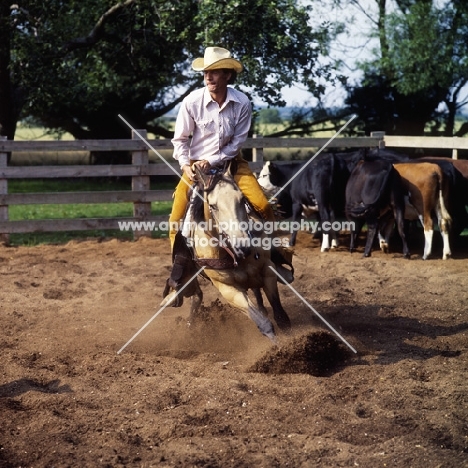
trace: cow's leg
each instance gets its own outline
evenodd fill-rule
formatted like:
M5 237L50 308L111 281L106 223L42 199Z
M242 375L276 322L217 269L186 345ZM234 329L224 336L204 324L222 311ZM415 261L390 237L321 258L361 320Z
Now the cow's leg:
M377 220L377 231L379 242L380 249L385 253L389 253L389 245L394 223L394 217L395 209L392 211L388 211Z
M443 259L445 260L451 257L450 240L450 232L451 218L445 207L443 197L441 192L439 195L439 202L436 209L437 219L441 234L443 242Z
M331 242L331 248L337 248L339 244L339 235L340 231L338 230L332 229L331 234L332 239ZM335 213L333 209L330 210L330 211L330 219L333 224L336 219Z
M389 242L393 228L394 220L393 218L389 218L391 219L382 220L379 226L378 234L380 249L381 247L382 252L387 253L389 252Z
M449 233L449 224L445 218L439 217L438 222L443 242L443 259L445 260L451 257L451 253Z
M300 222L301 218L302 210L302 204L298 203L294 203L292 209L293 213L292 218L293 222ZM289 245L294 246L296 242L297 234L297 230L294 230L291 234Z
M424 231L425 243L424 247L423 260L428 259L432 252L433 227L433 222L432 217L429 213L425 213L423 218L419 217L423 225Z
M433 229L427 229L429 230L424 229L425 244L424 247L423 260L424 260L428 259L431 254L432 250Z
M322 236L321 251L322 252L326 252L330 250L330 234L327 232L323 232Z
M409 247L408 247L406 235L406 230L404 216L404 212L400 211L397 211L396 216L396 223L399 234L402 241L403 251L404 258L405 258L409 259L410 257Z
M358 218L354 220L354 227L351 231L350 236L350 251L352 254L355 250L357 245L357 240L360 233L364 224L364 220L360 218Z
M321 252L327 252L330 248L330 234L331 228L330 230L331 225L330 218L328 211L326 208L322 207L320 210L320 216L322 221L321 225L322 229L322 237ZM329 229L325 231L324 228L324 223L326 222Z
M443 260L445 260L451 257L450 241L449 237L449 233L447 230L443 230L441 226L441 233L443 240Z
M372 248L374 241L378 228L378 222L377 218L373 218L375 219L368 219L367 222L368 230L366 243L364 252L363 256L365 257L369 257L371 256Z
M277 341L272 323L250 299L245 290L236 288L232 285L228 285L212 279L213 284L219 291L224 298L234 307L239 309L251 319L255 323L262 334L269 338L275 345Z
M404 258L410 259L410 254L407 242L405 218L405 198L402 192L398 190L394 190L392 193L392 202L393 214L397 228L399 234L402 242L403 252Z

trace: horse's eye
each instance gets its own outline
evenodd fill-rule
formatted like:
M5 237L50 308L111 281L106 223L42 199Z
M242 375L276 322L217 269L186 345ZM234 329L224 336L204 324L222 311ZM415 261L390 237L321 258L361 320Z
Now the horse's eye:
M214 210L217 211L217 207L216 205L212 205L210 204L209 206L210 210Z

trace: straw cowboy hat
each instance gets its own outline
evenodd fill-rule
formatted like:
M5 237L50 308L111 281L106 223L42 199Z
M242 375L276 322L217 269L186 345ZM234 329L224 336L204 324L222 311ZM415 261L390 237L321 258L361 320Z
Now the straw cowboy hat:
M230 52L224 48L216 47L207 47L205 50L204 57L195 59L192 63L192 68L196 71L201 71L219 69L234 69L238 73L243 70L243 65L237 60L232 58Z

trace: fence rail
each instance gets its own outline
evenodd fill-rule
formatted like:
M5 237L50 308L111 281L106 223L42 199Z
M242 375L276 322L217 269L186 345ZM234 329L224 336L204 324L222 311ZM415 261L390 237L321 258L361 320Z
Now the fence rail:
M180 172L178 165L173 162L150 163L148 155L151 147L155 151L173 149L170 140L151 140L143 141L140 137L146 138L146 130L137 130L129 140L85 140L63 141L20 141L0 140L0 234L92 230L118 229L118 222L141 221L160 221L167 220L167 216L152 216L151 211L151 201L171 201L172 190L150 190L150 176L172 176ZM368 137L312 138L249 138L243 147L252 150L252 160L249 164L253 170L259 170L263 164L263 150L267 148L333 148L394 147L437 148L451 149L453 158L457 156L457 149L468 149L468 139L454 138L408 137L385 136L378 132ZM10 221L7 207L15 205L41 204L117 203L128 202L134 203L133 217L121 218L94 218ZM8 193L8 180L17 179L58 178L82 178L85 177L132 177L132 190L97 192L34 193ZM91 151L127 151L132 153L132 164L124 165L108 165L22 166L7 166L7 153L44 152ZM134 233L134 237L149 236L149 232L142 231Z

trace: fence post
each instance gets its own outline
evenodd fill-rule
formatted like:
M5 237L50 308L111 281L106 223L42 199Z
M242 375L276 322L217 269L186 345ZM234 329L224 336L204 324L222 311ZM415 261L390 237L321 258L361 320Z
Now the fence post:
M9 218L8 213L8 205L0 205L0 221L8 221ZM0 177L0 194L4 195L8 194L8 180ZM8 163L7 154L8 153L2 152L0 154L0 169L6 168ZM9 243L9 235L6 233L0 233L0 242L7 244ZM0 136L0 140L4 141L7 140L7 136Z
M381 149L385 148L385 132L383 131L373 131L375 132L371 132L370 135L372 137L381 138L381 140L379 143L379 149Z
M252 162L254 163L258 162L262 164L263 166L263 157L264 155L263 148L259 148L255 147L252 150ZM261 137L261 135L253 134L253 136L252 136L254 139L260 137Z
M151 215L151 202L134 202L133 217L140 221L144 221L147 217ZM132 176L132 191L145 191L150 190L150 177L146 175ZM132 152L132 164L140 166L148 166L149 164L148 150L146 149L136 151ZM135 240L141 237L151 237L151 231L147 230L137 230L139 231L134 231L133 236ZM147 138L147 134L146 130L137 130L132 132L132 139L141 139L137 134L146 139Z
M453 142L452 155L452 159L458 159L458 149L454 146L456 146L457 137L453 137Z

